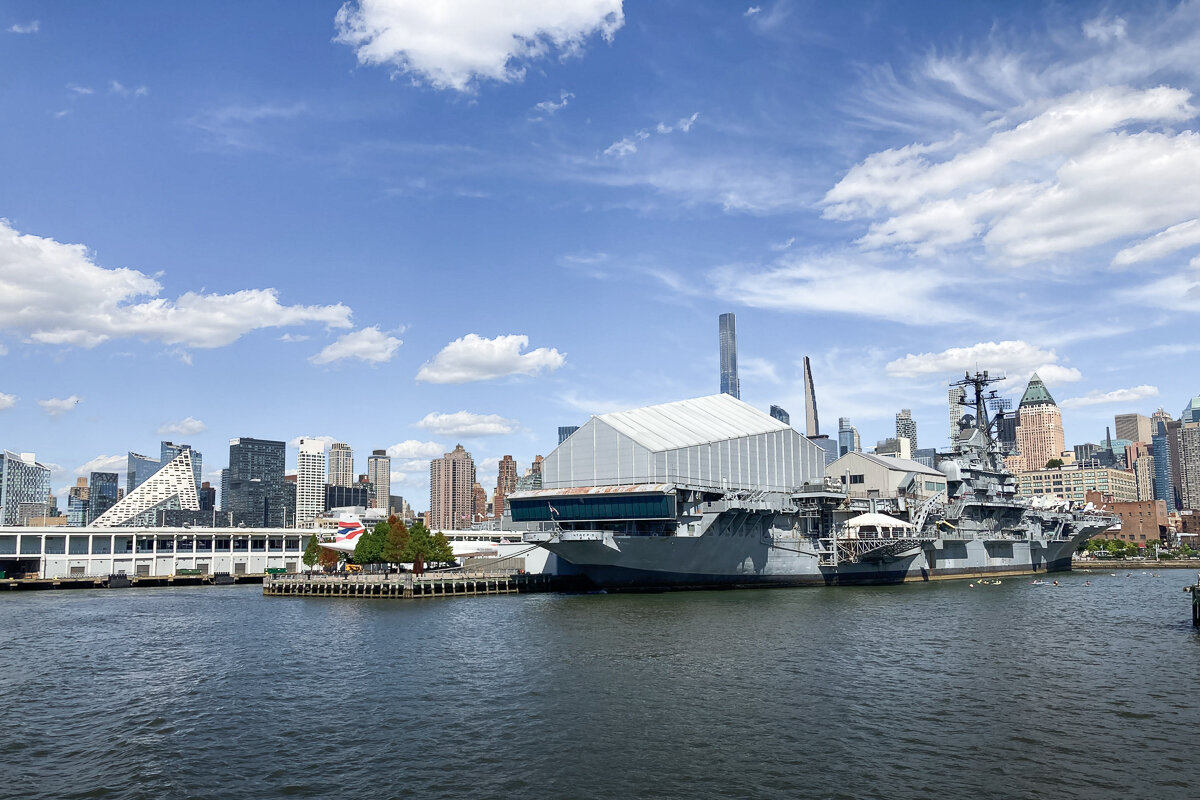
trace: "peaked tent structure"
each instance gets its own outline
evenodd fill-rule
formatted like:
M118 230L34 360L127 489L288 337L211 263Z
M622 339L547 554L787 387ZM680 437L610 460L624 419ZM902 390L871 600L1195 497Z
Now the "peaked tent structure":
M92 522L92 527L116 527L153 524L154 513L161 509L199 510L199 499L196 487L190 448L183 451Z

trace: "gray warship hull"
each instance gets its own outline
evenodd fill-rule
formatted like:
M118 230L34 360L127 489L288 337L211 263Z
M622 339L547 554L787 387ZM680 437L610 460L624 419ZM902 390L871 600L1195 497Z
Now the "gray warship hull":
M809 537L709 535L694 537L614 536L602 531L530 534L526 536L571 564L598 587L613 590L782 587L791 586L874 585L979 577L996 577L1069 571L1077 544L1108 525L1103 523L1082 528L1068 539L994 541L937 539L900 553L850 563L828 564Z

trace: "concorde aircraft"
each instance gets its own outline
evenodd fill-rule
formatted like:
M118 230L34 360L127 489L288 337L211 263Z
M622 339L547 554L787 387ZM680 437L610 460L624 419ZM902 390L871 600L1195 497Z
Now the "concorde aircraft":
M337 532L332 539L325 541L318 540L319 546L338 552L352 554L362 534L366 533L366 528L355 514L346 514L339 520ZM497 556L500 547L495 542L469 540L465 541L451 540L452 552L456 558Z

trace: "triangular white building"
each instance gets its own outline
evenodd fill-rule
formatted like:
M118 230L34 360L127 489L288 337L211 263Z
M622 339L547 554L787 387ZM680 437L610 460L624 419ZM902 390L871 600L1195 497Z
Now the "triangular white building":
M161 509L200 510L190 450L183 451L92 522L91 527L112 527L154 524L154 513Z

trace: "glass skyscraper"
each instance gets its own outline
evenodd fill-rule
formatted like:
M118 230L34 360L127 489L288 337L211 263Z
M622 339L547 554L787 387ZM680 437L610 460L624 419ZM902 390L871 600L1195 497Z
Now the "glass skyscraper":
M91 472L89 482L89 521L94 521L117 502L118 496L118 473L110 472Z
M45 510L49 503L50 485L50 469L36 461L34 454L30 453L17 454L6 450L0 452L0 525L17 525L20 518L20 508L22 504L41 504L41 515L45 515Z
M243 513L257 525L265 527L285 527L289 519L294 518L294 504L289 505L289 491L284 482L286 445L283 441L265 440L243 437L230 440L227 487L223 487L222 510Z
M771 405L769 412L770 416L786 424L790 424L790 416L786 410L777 405Z
M160 464L165 465L169 463L184 450L191 450L191 458L196 487L198 493L202 483L202 454L186 444L175 444L171 442L163 441L161 445ZM128 486L127 492L131 490Z
M740 399L740 385L738 377L737 356L736 325L735 315L731 313L720 314L719 321L720 372L720 392Z
M129 451L127 457L126 493L130 493L156 472L162 465L160 461Z

